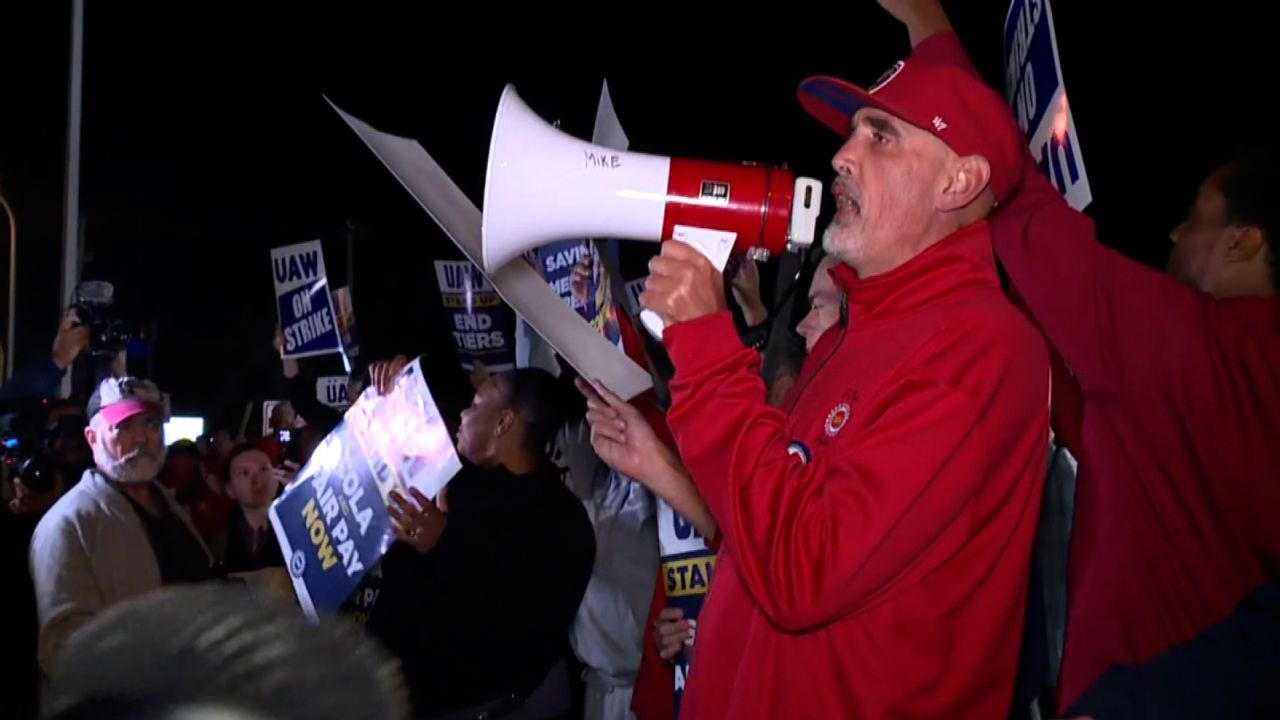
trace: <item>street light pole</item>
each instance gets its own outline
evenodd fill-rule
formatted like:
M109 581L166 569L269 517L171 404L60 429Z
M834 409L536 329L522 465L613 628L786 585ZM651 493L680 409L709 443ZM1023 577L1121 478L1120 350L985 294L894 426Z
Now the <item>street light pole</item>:
M84 0L72 0L72 15L69 81L68 86L68 111L62 255L62 272L59 302L61 314L70 303L80 276L80 199L81 115L83 67ZM63 375L60 395L65 398L71 393L71 372Z

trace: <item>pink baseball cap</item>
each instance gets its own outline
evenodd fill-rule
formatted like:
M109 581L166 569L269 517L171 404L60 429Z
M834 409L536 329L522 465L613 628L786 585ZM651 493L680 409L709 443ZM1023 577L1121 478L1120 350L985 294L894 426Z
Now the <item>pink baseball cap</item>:
M799 103L815 118L842 136L849 136L853 116L860 109L870 107L879 109L930 133L941 140L960 156L979 155L987 160L991 174L989 186L999 201L1005 199L1020 182L1026 144L1010 112L999 95L975 75L957 66L930 63L920 60L905 60L897 63L867 90L835 77L819 76L803 80L798 90Z
M113 426L117 425L138 414L151 413L163 420L165 414L164 399L156 385L148 380L131 377L104 379L91 397L86 408L89 419L100 413L106 422Z

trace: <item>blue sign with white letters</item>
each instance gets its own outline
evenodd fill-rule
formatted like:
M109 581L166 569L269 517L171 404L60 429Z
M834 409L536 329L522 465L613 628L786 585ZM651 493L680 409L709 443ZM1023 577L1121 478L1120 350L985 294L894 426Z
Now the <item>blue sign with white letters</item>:
M614 344L620 343L620 332L612 299L609 278L593 244L587 240L565 240L548 244L531 253L540 273L557 294L593 327ZM574 268L580 268L590 276L581 285L574 282Z
M1073 208L1081 210L1091 202L1092 197L1063 80L1049 0L1013 0L1004 25L1005 83L1006 96L1020 127L1030 143L1031 152L1039 168L1062 193Z
M366 570L378 562L392 541L391 521L378 485L376 473L363 448L345 422L322 441L313 458L270 509L271 518L302 608L310 616L315 617L335 613L360 582Z
M457 356L463 369L472 370L478 361L495 373L510 370L515 368L515 313L504 302L489 280L478 267L468 261L436 260L435 266L442 304L450 318Z
M696 628L696 623L710 585L717 552L707 547L705 540L692 525L677 513L665 501L659 500L657 506L658 530L661 558L661 571L667 607L677 607L682 611L684 619ZM692 665L693 647L687 644L673 660L674 674L673 700L675 716L678 717L683 694Z
M319 240L272 249L273 276L281 331L284 336L284 358L298 358L341 352L342 345L327 279L321 245Z

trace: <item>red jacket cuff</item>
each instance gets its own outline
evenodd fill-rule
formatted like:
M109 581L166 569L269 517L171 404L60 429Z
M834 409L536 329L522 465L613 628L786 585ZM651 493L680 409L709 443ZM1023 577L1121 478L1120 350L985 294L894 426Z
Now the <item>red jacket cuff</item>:
M970 61L958 36L952 31L941 31L931 35L917 44L913 49L910 57L915 60L919 60L933 64L954 66L968 71L975 75L977 74Z
M731 314L727 309L701 317L671 325L664 330L663 341L677 373L696 373L705 368L718 364L734 353L744 349Z

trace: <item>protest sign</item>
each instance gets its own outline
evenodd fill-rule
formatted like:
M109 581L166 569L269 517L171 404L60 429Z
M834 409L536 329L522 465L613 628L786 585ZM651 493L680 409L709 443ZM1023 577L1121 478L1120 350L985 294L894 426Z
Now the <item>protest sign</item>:
M320 241L311 241L271 250L273 274L279 321L284 336L283 357L287 359L308 357L342 351L342 347L324 265Z
M435 268L443 306L448 316L456 351L463 369L472 370L478 361L496 373L515 368L515 315L506 305L480 269L468 261L435 261Z
M311 618L335 613L392 543L391 521L386 508L387 496L393 488L404 494L412 487L433 499L462 466L422 374L420 360L413 361L400 373L391 392L378 396L376 388L368 388L345 414L342 423L322 441L296 478L270 508L270 517L300 604Z
M356 327L353 304L350 290L347 286L333 290L333 300L336 316L336 321L342 346L345 366L349 373L351 368L351 361L357 358L360 352L359 337Z
M704 538L664 501L659 500L657 510L662 580L668 607L679 607L683 612L684 618L695 623L704 602L711 580L716 553L707 546ZM680 705L694 652L692 647L685 646L674 659L674 692L675 714L678 718Z
M326 406L341 410L348 408L351 404L349 393L348 378L344 376L325 376L317 378L316 391L318 401Z
M1073 117L1067 100L1049 0L1013 0L1005 20L1004 33L1006 96L1020 127L1030 143L1031 153L1041 173L1046 175L1074 209L1083 210L1091 201L1092 197Z

